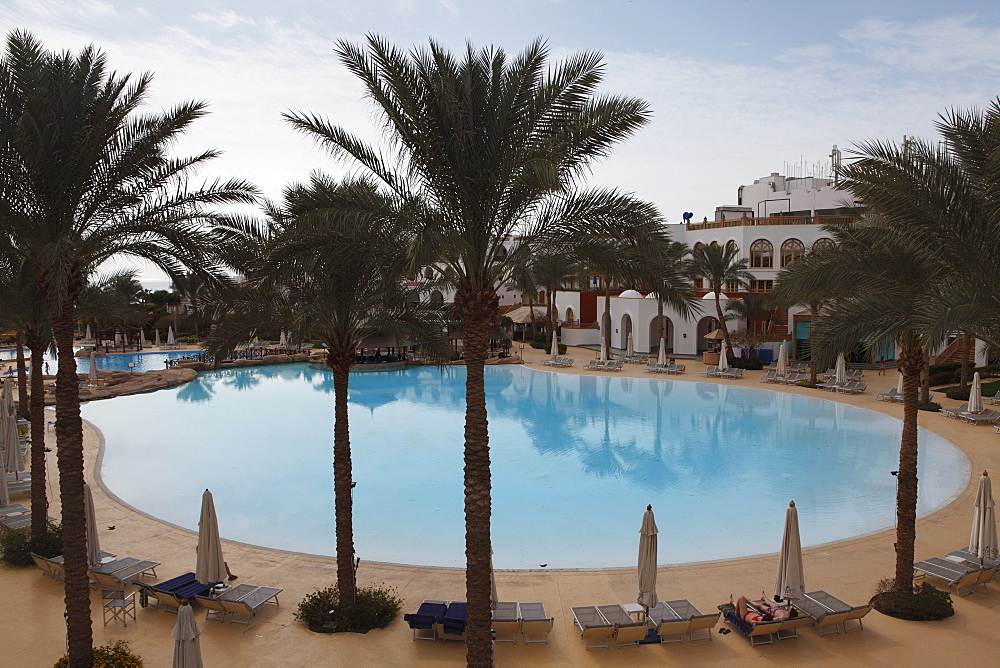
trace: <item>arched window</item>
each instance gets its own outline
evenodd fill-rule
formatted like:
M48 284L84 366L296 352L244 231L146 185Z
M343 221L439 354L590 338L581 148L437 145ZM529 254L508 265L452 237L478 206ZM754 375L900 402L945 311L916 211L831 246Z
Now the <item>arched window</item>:
M566 309L565 317L565 321L571 324L574 320L574 312L571 307Z
M538 303L542 304L546 304L546 292L543 290L539 290L538 295Z
M497 262L504 260L508 254L507 248L501 245L496 251L494 257L494 261Z
M701 242L696 242L693 247L693 251L697 251L702 248L704 248L704 244Z
M435 290L431 292L429 300L432 307L440 307L443 303L443 295L440 290Z
M813 244L811 248L811 252L815 252L824 251L835 247L835 243L832 239L828 238L821 238L816 240Z
M719 245L717 241L712 241L710 244L710 246L717 246Z
M424 278L427 280L433 280L434 276L434 270L430 267L426 267L424 271Z
M805 247L802 241L794 238L785 241L781 247L781 267L786 267L794 263L799 261L803 258L805 251Z
M750 249L750 264L751 268L773 268L773 246L767 239L758 239L751 244Z
M738 255L738 246L734 240L731 240L726 243L726 250L731 252Z

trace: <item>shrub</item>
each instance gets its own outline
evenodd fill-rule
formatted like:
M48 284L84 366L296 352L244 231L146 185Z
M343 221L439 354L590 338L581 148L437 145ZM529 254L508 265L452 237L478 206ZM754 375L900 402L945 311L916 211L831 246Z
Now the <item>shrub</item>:
M959 382L960 378L960 374L950 371L945 371L943 372L932 373L929 377L929 385L933 387L942 385L946 385Z
M118 640L106 645L93 648L92 668L140 668L144 665L140 656L132 652L129 642L124 640ZM54 664L54 668L68 668L68 658L64 656Z
M550 343L548 346L543 339L541 343L534 341L530 344L532 348L549 351L550 349ZM567 350L567 346L561 343L558 346L558 355L564 355Z
M881 613L895 618L913 621L934 621L941 620L954 615L954 611L951 596L948 592L940 590L925 582L915 587L912 594L900 594L892 591L892 580L881 580L877 586L877 592L872 601L873 607Z
M740 357L733 360L731 366L734 368L739 368L749 370L761 370L764 366L762 362L755 357Z
M971 387L967 386L964 390L959 387L946 388L945 394L949 399L966 401L970 398Z
M34 565L30 555L33 552L48 559L62 554L62 537L61 526L56 524L50 524L47 533L37 540L32 540L30 529L25 529L0 532L0 560L11 566L18 567L24 567Z
M919 411L920 410L932 412L938 412L941 410L941 406L938 402L929 401L927 402L919 402L917 406Z
M365 633L373 628L382 628L389 624L402 607L402 600L394 588L382 584L358 588L355 603L342 606L339 603L339 589L335 586L318 591L305 597L298 607L295 617L304 622L314 631L348 631Z
M958 362L945 362L947 363L935 364L930 365L930 374L932 375L943 372L953 372L961 368L961 364Z
M800 381L797 385L813 389L817 389L819 384L809 380Z

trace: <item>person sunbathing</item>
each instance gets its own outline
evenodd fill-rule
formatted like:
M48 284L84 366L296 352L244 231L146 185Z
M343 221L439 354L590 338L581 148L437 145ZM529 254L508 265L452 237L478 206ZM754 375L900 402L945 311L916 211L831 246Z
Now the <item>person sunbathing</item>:
M736 610L740 618L749 623L777 621L781 621L792 618L797 616L797 610L789 610L781 606L769 606L766 600L756 601L752 601L741 595L736 603Z

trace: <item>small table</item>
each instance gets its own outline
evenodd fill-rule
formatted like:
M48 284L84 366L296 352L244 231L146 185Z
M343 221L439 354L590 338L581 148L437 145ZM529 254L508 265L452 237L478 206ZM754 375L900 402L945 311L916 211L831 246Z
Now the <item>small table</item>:
M630 603L622 605L628 615L638 622L644 621L646 618L646 611L644 607L637 603Z

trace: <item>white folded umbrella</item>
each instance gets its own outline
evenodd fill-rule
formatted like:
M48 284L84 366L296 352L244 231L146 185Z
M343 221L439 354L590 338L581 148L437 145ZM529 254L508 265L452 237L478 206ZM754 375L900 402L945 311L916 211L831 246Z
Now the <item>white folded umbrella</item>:
M804 598L804 574L797 511L793 500L786 511L785 525L774 588L775 595L788 599L798 600Z

